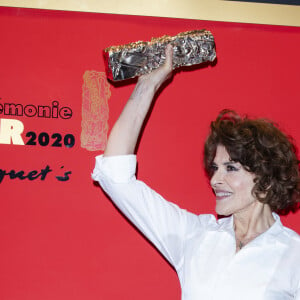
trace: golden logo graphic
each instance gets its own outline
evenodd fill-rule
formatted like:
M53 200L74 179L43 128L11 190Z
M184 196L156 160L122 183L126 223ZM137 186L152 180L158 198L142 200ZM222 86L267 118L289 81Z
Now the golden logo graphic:
M108 123L109 113L108 100L111 95L110 87L107 81L105 72L90 71L86 71L83 76L83 80L82 107L82 120L81 125L82 129L81 134L81 147L91 151L104 150L107 142Z

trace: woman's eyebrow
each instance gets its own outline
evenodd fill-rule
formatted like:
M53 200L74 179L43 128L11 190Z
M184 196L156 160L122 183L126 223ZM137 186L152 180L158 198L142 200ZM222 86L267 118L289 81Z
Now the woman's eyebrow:
M238 164L238 162L234 161L229 161L227 162L221 163L220 165L224 165L225 166L229 165ZM216 162L212 162L211 166L218 166L218 164Z
M238 162L232 161L227 161L229 162L220 163L220 165L224 165L225 166L235 164L239 163ZM219 165L215 162L212 162L211 165L213 166L217 166Z
M227 161L229 162L225 162L222 164L226 166L229 165L236 164L239 162L231 161Z

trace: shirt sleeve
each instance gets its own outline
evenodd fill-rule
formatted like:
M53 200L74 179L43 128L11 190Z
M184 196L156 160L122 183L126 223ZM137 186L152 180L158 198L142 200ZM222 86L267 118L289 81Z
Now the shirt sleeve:
M295 295L294 299L296 300L300 300L300 281L298 281L298 285Z
M181 209L176 205L167 201L161 196L141 181L137 180L135 176L136 164L136 159L135 155L125 155L123 156L110 156L106 157L100 156L96 157L96 165L92 175L93 179L99 182L103 189L117 206L131 221L157 248L166 258L172 264L177 271L181 265L183 260L184 240L189 237L189 232L198 225L198 216Z

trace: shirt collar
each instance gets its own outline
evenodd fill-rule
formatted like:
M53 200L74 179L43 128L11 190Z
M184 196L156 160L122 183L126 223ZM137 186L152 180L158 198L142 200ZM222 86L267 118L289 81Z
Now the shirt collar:
M275 221L269 229L263 233L256 239L255 240L260 243L262 242L264 243L268 243L275 240L277 241L284 242L284 240L278 237L283 231L284 226L281 222L279 215L275 213L272 213L273 217L274 217ZM217 230L229 233L231 235L235 236L233 220L233 216L229 216L231 217L225 217L218 220L218 225L219 225Z
M233 216L231 216L229 217L220 218L217 222L219 226L218 229L218 231L220 231L227 232L234 235L234 231Z

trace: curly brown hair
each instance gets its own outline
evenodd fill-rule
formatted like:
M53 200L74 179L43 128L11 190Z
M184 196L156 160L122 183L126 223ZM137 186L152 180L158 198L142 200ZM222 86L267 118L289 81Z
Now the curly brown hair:
M218 145L223 145L226 149L232 161L238 162L248 171L256 175L252 192L258 201L269 205L272 211L280 211L288 209L290 207L294 207L299 197L299 162L297 158L295 145L292 138L281 131L276 124L271 121L264 119L251 119L247 117L240 117L235 111L229 110L222 110L216 120L211 123L211 131L206 141L204 151L204 163L206 172L210 179L213 174L213 170L212 166L216 151Z

